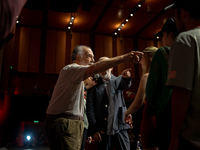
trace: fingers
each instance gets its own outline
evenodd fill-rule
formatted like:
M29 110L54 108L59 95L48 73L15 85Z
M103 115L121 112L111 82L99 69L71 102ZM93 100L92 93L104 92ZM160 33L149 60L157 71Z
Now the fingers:
M134 53L134 55L143 55L145 53L138 51L133 51Z
M102 141L102 139L100 133L98 131L98 137L99 141L98 142Z
M125 69L121 74L123 78L127 78L131 77L131 73L129 71L133 69L131 68L127 69Z

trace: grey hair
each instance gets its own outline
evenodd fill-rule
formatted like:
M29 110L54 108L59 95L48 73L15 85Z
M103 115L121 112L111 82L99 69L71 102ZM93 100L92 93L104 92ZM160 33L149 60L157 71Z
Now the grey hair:
M90 47L83 45L80 45L76 46L71 55L71 60L72 62L76 60L76 56L78 55L82 56L80 57L82 58L84 54L84 47L91 49Z

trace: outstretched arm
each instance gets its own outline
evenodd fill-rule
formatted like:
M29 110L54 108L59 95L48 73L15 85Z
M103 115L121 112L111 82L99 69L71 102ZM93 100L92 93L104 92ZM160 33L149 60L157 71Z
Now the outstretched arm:
M99 61L93 64L88 67L85 73L85 75L84 79L87 79L88 77L93 75L104 71L115 66L116 66L121 63L138 63L139 59L140 58L136 55L142 54L144 53L137 51L132 52L134 51L130 52L126 54L119 56L114 57L112 58Z
M127 122L128 116L130 114L134 113L139 110L143 103L145 99L145 95L146 97L145 93L146 85L148 76L148 72L147 74L144 74L141 79L139 86L138 91L134 100L126 112L125 111L124 121Z

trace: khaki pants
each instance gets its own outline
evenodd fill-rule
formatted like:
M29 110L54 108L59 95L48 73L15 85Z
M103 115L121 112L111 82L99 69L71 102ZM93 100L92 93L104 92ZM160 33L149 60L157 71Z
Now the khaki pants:
M75 120L63 118L50 118L46 117L45 122L45 130L49 144L50 148L50 150L79 150L81 146L83 133L84 125L83 121L81 120Z

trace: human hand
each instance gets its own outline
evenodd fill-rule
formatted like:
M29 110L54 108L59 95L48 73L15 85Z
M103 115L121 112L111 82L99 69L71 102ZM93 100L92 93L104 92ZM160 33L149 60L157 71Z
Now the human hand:
M132 115L130 114L126 114L125 112L124 121L124 122L130 125L131 127L132 130L133 128L132 123L133 123L132 119Z
M123 70L121 74L123 78L127 78L131 77L130 69L131 70L133 69L131 68Z
M93 137L89 136L86 141L87 143L91 143L92 139L92 138Z
M128 53L123 55L122 56L125 63L132 63L130 64L134 63L138 63L139 61L139 56L137 55L143 55L143 52L137 51L132 51Z
M97 142L101 142L102 140L101 136L99 132L98 132L93 135L93 139Z
M84 83L87 90L91 88L97 84L93 79L92 77L88 77L85 81L84 79Z

